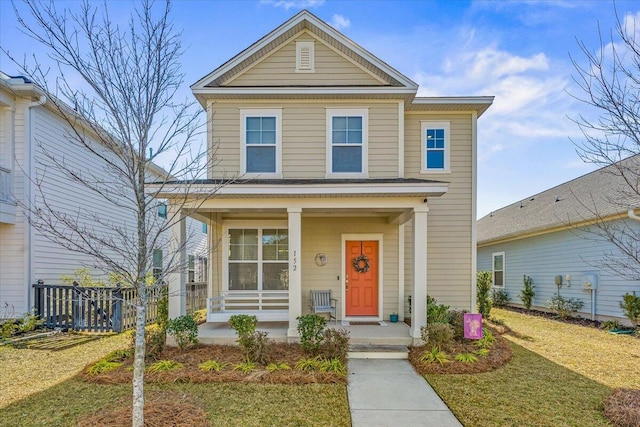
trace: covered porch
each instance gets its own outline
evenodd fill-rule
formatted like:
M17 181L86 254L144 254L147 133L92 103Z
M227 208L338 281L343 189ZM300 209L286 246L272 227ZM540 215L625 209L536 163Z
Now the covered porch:
M311 313L310 290L328 290L335 299L337 323L349 326L353 342L388 344L392 342L409 343L420 339L420 327L426 324L428 197L439 197L447 191L446 183L413 179L367 180L319 180L313 183L309 180L265 182L258 181L236 182L223 186L203 200L196 194L191 195L194 208L189 214L208 224L209 233L210 261L206 324L200 327L201 339L235 342L235 334L226 324L233 314L252 314L271 329L270 337L276 339L297 340L298 316ZM185 313L183 272L170 275L169 315L173 318ZM171 236L177 249L184 247L185 226L182 220L172 227ZM168 193L169 209L181 216L188 210L178 210ZM391 314L398 315L399 323L389 322ZM412 328L401 322L410 316ZM207 183L202 183L202 195L207 192ZM178 249L179 259L186 255ZM377 322L386 322L387 326L380 326Z

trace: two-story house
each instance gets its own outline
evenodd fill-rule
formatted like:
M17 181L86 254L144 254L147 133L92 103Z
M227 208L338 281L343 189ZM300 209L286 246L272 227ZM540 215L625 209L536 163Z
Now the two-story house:
M51 154L79 174L88 174L97 180L114 181L100 159L70 138L71 128L51 100L50 94L25 77L12 77L0 72L0 318L23 315L34 307L33 284L39 281L52 285L60 285L62 275L71 275L79 268L88 267L95 279L107 280L108 276L91 267L96 263L90 256L69 250L53 242L42 232L31 225L23 206L42 207L44 199L58 211L71 215L82 212L83 226L108 236L119 225L135 230L137 222L133 210L119 207L72 179L52 162ZM190 218L188 225L192 239L187 242L187 281L197 281L206 269L206 226ZM153 252L153 269L162 269L168 255L166 245L160 244ZM153 164L148 172L150 177L164 176L166 172ZM159 221L166 217L166 206L158 202ZM60 233L70 232L62 220L54 224ZM102 155L115 160L115 155L105 150ZM99 144L95 141L95 150L100 150Z
M475 310L476 122L492 103L493 97L417 97L417 84L312 14L304 10L192 85L192 92L208 114L208 148L218 161L190 197L210 229L209 244L215 248L211 258L208 322L221 322L238 312L256 314L259 319L289 322L288 336L296 336L297 317L309 312L310 290L329 290L337 300L337 318L343 322L388 320L391 314L411 317L411 338L420 338L420 327L426 324L426 293L453 307ZM184 313L184 275L177 274L171 279L170 317ZM169 200L183 197L180 185L159 195ZM218 185L217 193L202 198ZM182 231L176 226L174 236L179 237Z

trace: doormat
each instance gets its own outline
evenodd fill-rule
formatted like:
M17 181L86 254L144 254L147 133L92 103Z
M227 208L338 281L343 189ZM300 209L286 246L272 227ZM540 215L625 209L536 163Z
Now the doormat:
M385 321L371 322L356 322L350 321L347 326L388 326L388 325Z

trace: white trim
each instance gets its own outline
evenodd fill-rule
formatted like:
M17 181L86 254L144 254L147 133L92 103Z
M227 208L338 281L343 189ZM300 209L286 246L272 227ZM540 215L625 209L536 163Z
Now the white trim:
M405 171L405 161L404 157L405 145L404 122L404 101L399 101L398 104L398 177L403 179Z
M257 283L258 289L252 290L229 290L229 244L228 237L230 229L258 229L258 250L256 262L260 267L262 262L262 230L271 228L288 229L288 221L270 220L261 221L245 220L226 220L222 225L222 280L220 288L224 292L236 292L241 293L245 291L249 292L264 291L260 288L262 283L262 271L258 267L258 276Z
M248 178L282 178L282 108L252 108L250 109L240 108L240 140L241 142L240 147L241 173ZM246 138L246 119L250 117L275 117L276 121L275 163L275 173L255 173L247 172L246 167L246 151L247 147Z
M341 234L341 311L343 321L379 321L383 320L383 310L384 288L383 280L384 274L384 263L383 240L384 234L380 233L372 233L368 234ZM378 316L360 316L350 317L346 316L346 299L345 288L346 266L346 241L378 241L378 280L379 284L378 289Z
M326 108L326 173L325 178L368 178L368 108ZM361 172L348 173L344 172L333 173L333 167L332 150L333 146L332 139L332 119L337 116L362 117L362 145L361 143L362 157Z
M451 143L450 121L441 121L421 120L421 133L420 137L421 151L421 174L436 174L449 173L451 172L450 165ZM426 163L426 155L427 151L426 142L426 136L425 134L427 129L444 129L445 135L444 160L444 169L428 169Z
M506 286L506 259L505 252L504 251L500 252L496 252L492 253L492 264L491 268L492 276L492 287L500 289L504 289ZM495 258L501 256L502 258L502 270L496 270L501 271L503 275L502 280L502 286L497 286L495 283Z
M290 86L292 87L250 87L246 88L240 87L216 87L195 89L191 90L194 95L204 95L208 94L225 95L284 95L288 94L307 95L326 95L337 94L346 95L369 94L388 94L392 95L403 94L411 95L415 94L416 90L399 87L390 87L386 86L374 87L366 87L348 86L337 88L325 87Z
M405 315L405 306L404 302L405 298L405 264L406 266L405 257L405 224L400 224L398 227L398 311L399 321L404 321Z
M239 184L232 184L224 185L216 190L215 194L210 197L214 199L216 195L222 196L229 195L247 195L266 196L289 195L293 196L314 195L320 196L327 195L361 195L365 194L403 196L417 196L434 195L438 196L447 193L449 184L444 182L435 183L385 183L321 184L297 185ZM173 194L182 195L184 192L181 185L171 189L164 185L161 193L154 194L154 197L169 197ZM209 195L211 191L209 185L193 185L190 190L191 194L196 195L200 193ZM153 184L149 184L147 188L152 192ZM331 178L338 178L333 174Z
M296 41L296 66L295 73L315 73L315 41ZM307 65L302 63L302 55L305 50L307 50L309 56Z
M471 290L470 313L476 313L477 309L476 307L477 301L476 299L477 285L476 281L477 277L477 113L473 111L471 120L472 130L472 175L472 205L471 228Z

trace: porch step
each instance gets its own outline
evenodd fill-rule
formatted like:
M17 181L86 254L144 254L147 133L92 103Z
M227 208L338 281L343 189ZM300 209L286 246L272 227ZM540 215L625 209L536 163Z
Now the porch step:
M408 359L408 355L409 351L407 346L403 345L366 345L356 344L350 346L348 354L348 359Z

